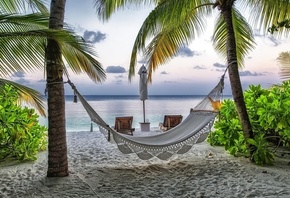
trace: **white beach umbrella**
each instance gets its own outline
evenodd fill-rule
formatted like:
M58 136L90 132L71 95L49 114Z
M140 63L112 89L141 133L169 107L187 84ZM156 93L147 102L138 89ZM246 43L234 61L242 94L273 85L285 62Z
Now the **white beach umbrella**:
M140 75L139 88L140 96L140 100L144 101L143 102L143 112L144 124L145 122L145 100L148 99L148 95L147 82L147 70L145 66L143 65L142 65L139 70L138 73Z

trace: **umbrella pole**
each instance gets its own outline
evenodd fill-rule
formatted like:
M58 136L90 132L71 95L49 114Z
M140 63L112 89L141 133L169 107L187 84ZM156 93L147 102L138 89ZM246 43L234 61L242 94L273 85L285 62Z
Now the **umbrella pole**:
M144 124L145 122L145 100L143 100L143 112Z

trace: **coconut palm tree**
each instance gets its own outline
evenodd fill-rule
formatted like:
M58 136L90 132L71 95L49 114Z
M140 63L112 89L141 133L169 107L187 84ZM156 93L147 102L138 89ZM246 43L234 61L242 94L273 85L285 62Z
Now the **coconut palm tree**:
M64 64L69 66L72 71L77 74L81 73L85 73L95 82L103 81L105 78L105 73L101 65L96 59L96 53L92 46L87 43L80 37L71 32L68 26L63 24L63 14L58 13L64 11L64 5L65 1L58 0L51 3L51 17L46 12L42 13L38 12L25 15L5 13L0 13L0 41L1 45L0 50L0 75L8 76L17 71L33 71L36 69L45 69L47 78L48 108L48 165L47 176L68 176L68 170L67 151L64 106L64 98L63 73L68 74ZM4 1L0 5L0 9L5 5L12 10L13 6L23 5L23 0L10 0ZM37 2L36 5L40 5L41 1L33 0L26 0L29 2ZM59 5L60 10L56 9Z
M71 43L75 45L68 45L65 43L59 42L55 39L48 39L46 50L46 71L47 75L48 111L48 166L47 177L60 177L69 175L68 168L66 137L65 120L65 103L64 92L63 75L67 73L64 62L62 57L65 57L66 62L67 62L72 70L77 73L84 72L95 82L103 81L105 77L105 73L100 64L95 57L95 52L92 46L89 46L82 38L76 37L72 37L79 42L77 43ZM64 28L64 24L65 0L52 0L50 7L49 30L60 30Z
M245 137L250 138L254 136L246 108L239 73L239 68L243 67L244 61L244 57L253 49L255 44L252 30L247 21L238 10L236 4L240 3L240 7L252 9L256 12L251 12L254 23L264 30L268 28L273 21L284 15L278 12L282 9L285 16L289 7L289 1L265 0L217 0L213 1L209 0L184 0L180 1L170 0L125 0L121 1L115 0L96 0L95 4L98 14L102 20L108 20L112 13L117 10L122 9L129 4L142 6L151 4L155 6L146 19L139 31L134 44L131 56L129 75L129 80L135 73L135 68L137 61L137 55L139 51L143 52L144 59L148 62L149 78L152 81L152 72L160 65L166 63L170 59L176 56L180 48L187 45L200 34L205 27L205 20L210 17L213 11L217 10L219 14L216 21L213 37L213 43L216 50L226 59L233 98L238 112ZM250 156L255 150L254 145L248 145L250 150Z

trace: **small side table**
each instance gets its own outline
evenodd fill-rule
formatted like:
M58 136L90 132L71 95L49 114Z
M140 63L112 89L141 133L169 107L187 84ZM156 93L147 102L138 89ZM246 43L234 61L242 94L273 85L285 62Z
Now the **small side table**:
M140 125L141 131L150 131L150 122L147 122L143 123L145 122L140 122Z

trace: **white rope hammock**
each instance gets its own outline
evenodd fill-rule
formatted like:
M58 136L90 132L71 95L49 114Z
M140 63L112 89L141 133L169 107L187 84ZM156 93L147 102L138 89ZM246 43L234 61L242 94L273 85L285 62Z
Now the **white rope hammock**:
M76 96L77 96L86 110L90 117L92 122L96 123L99 127L101 132L107 137L108 141L116 143L120 151L125 154L136 153L140 159L147 160L155 156L156 157L162 160L166 160L175 154L183 154L189 151L194 144L202 142L206 139L213 125L215 118L218 113L218 111L212 101L216 102L220 101L224 84L224 74L218 84L196 107L192 109L187 117L177 126L163 133L152 136L141 137L122 134L117 132L106 123L90 105L85 99L77 90L75 86L69 81L68 82L72 87Z

